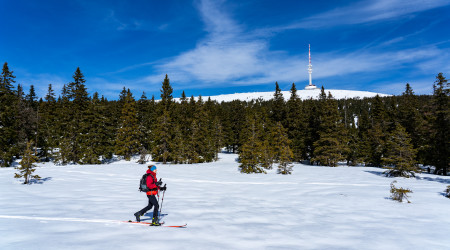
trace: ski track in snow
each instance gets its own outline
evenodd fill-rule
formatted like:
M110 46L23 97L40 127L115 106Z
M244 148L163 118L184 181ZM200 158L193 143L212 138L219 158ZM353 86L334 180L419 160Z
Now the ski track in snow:
M78 222L99 223L107 223L105 224L111 223L118 224L122 224L123 222L115 220L95 219L72 218L56 217L44 217L24 216L14 216L0 215L0 219L13 219L18 220L16 219L24 220L28 220L49 221L55 221L74 222Z

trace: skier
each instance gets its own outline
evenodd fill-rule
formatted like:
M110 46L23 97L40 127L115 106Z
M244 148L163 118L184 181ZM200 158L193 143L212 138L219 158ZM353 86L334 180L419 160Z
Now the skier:
M154 207L153 213L152 224L154 226L160 226L161 224L159 223L158 216L159 205L155 195L158 195L159 190L165 191L167 187L160 187L162 184L162 182L157 180L156 176L157 170L156 166L152 165L149 165L148 168L149 168L146 173L148 174L146 181L147 186L149 190L146 194L147 194L148 200L148 205L139 211L134 214L135 217L137 222L140 222L140 216L144 215L147 211Z

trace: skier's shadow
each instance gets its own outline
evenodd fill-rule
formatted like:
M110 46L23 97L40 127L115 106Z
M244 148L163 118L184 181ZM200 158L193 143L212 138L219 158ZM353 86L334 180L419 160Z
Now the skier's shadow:
M145 216L149 216L147 217L149 218L141 219L141 221L151 221L153 216L153 215L152 211L151 213L147 213L143 215ZM163 218L169 214L167 214L161 213L159 217L160 219Z

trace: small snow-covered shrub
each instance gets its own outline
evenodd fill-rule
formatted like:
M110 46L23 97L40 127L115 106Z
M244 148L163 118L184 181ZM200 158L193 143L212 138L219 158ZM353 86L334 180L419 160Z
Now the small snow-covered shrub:
M448 186L447 186L446 190L443 192L445 192L445 196L448 198L450 198L450 185Z
M399 188L395 187L394 183L398 182L396 181L394 181L390 184L391 188L390 192L391 194L391 198L396 201L401 202L404 200L402 199L406 199L408 203L412 203L408 200L408 194L410 193L414 193L409 189Z

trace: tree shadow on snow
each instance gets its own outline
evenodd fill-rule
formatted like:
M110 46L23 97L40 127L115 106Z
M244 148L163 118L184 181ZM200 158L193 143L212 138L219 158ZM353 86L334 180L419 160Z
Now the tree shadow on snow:
M444 192L440 192L438 193L446 198L448 198L446 193ZM449 197L449 199L450 199L450 198Z
M432 181L441 183L446 184L450 184L450 179L446 179L438 177L437 178L427 177L416 177L416 179L423 180Z
M365 172L373 174L379 176L386 177L386 174L385 176L384 172L373 171L367 170L368 171L363 171Z
M38 180L36 179L31 179L29 182L29 184L44 184L46 182L51 180L53 178L51 177L45 177L47 178L42 178Z

